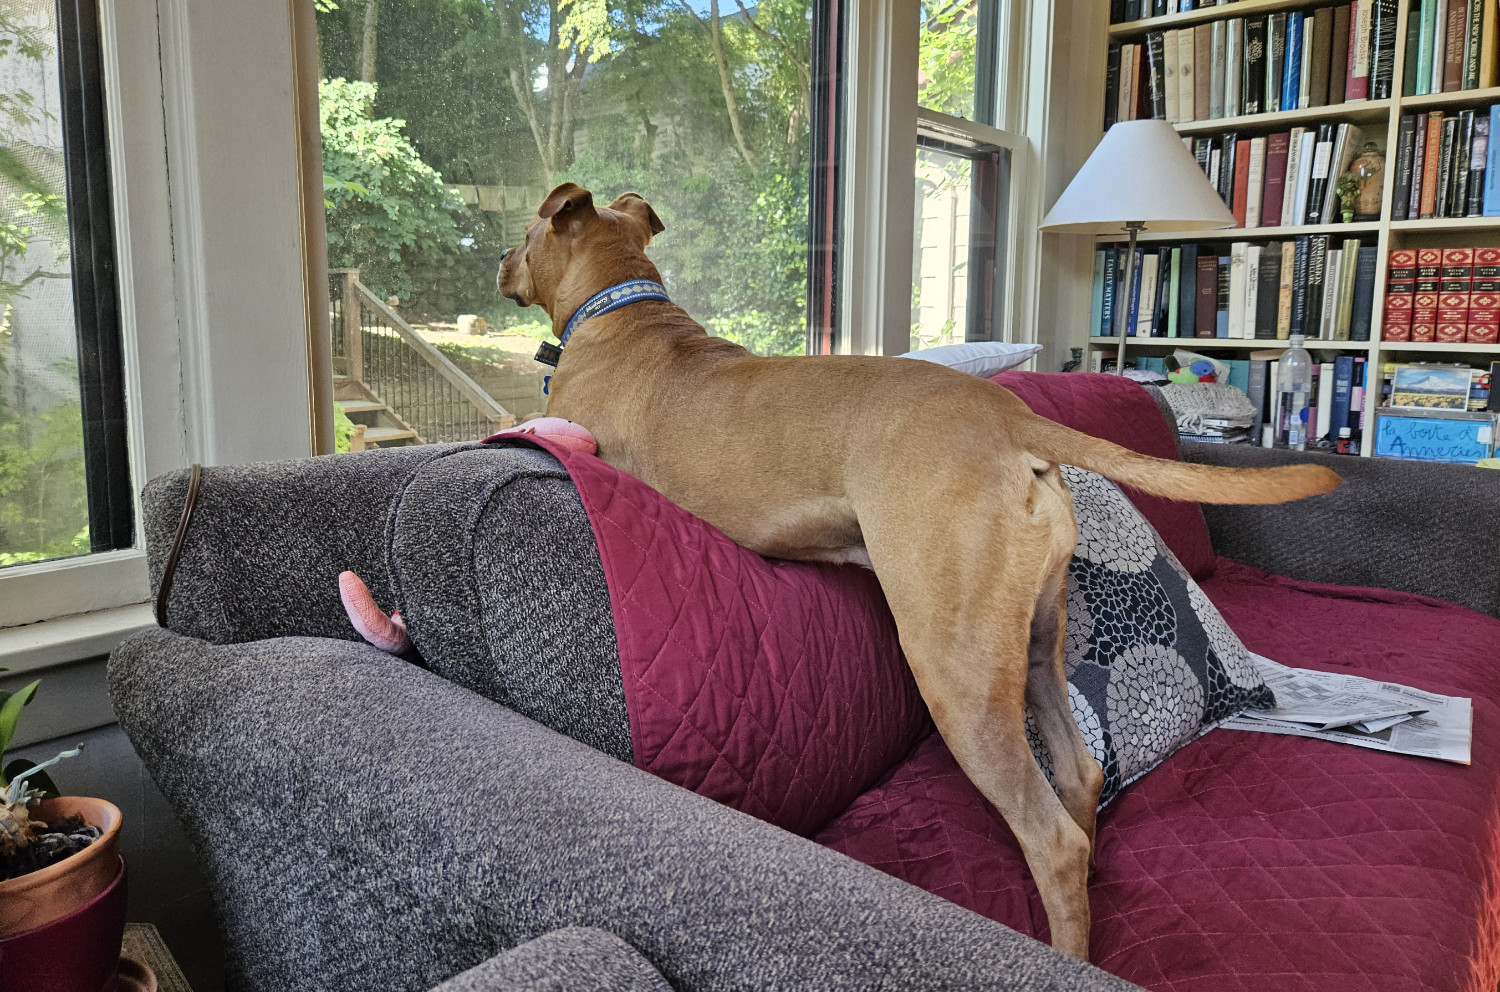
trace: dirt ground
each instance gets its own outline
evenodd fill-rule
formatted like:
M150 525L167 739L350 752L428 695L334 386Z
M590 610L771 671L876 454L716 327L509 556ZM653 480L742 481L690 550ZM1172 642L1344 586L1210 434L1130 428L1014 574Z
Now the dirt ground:
M541 392L543 376L550 372L549 368L532 360L541 338L520 334L490 333L479 335L460 333L453 324L432 323L413 326L422 337L436 346L478 385L519 421L524 415L545 409L546 398Z

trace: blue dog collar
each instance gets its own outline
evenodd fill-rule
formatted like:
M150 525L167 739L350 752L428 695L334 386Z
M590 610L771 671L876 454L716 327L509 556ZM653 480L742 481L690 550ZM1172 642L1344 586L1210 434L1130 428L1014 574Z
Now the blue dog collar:
M633 303L651 300L671 302L662 284L649 280L631 280L608 287L588 299L574 314L567 324L556 347L545 343L539 350L535 359L555 367L562 350L578 325L591 318L601 316ZM543 392L548 395L551 375L544 377Z
M648 280L631 280L614 285L595 294L577 310L566 326L560 340L560 347L565 347L577 325L588 319L606 314L630 304L648 300L671 302L664 288L660 283Z

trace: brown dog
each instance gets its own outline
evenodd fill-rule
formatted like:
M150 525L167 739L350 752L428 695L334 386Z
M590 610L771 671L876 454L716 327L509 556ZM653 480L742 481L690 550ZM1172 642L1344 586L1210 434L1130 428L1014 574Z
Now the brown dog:
M1057 464L1073 464L1162 497L1217 503L1275 503L1324 492L1340 484L1337 474L1315 465L1241 471L1153 459L1042 419L996 383L926 362L850 356L762 357L715 337L670 302L649 299L585 320L567 342L551 384L547 414L578 422L595 434L601 459L642 479L747 548L773 558L858 563L875 570L897 623L902 647L936 725L963 770L1012 827L1037 882L1057 948L1086 959L1090 924L1086 885L1102 774L1070 713L1063 658L1067 568L1077 540L1070 498ZM643 251L664 225L643 198L630 192L599 210L587 190L569 182L550 193L520 248L505 253L498 279L501 292L522 306L542 305L559 337L577 310L599 292L629 280L661 280ZM1023 716L1029 702L1053 761L1056 793L1028 750Z

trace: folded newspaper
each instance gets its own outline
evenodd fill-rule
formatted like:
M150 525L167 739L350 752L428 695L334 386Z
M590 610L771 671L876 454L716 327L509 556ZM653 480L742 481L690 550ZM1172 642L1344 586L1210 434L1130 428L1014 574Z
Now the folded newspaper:
M1392 752L1435 758L1467 765L1470 761L1472 726L1472 699L1444 696L1393 683L1346 675L1291 668L1252 653L1251 657L1278 701L1272 710L1247 710L1220 724L1223 728L1316 738Z

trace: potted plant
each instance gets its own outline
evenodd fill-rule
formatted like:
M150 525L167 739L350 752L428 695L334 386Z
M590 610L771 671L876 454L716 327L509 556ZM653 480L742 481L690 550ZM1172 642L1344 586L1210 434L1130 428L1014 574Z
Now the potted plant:
M0 691L0 960L7 977L6 988L29 992L101 988L114 979L124 919L124 867L117 848L122 815L113 804L97 799L60 796L47 770L59 762L82 752L79 745L37 765L25 759L4 760L24 707L32 701L40 682L33 682L16 692Z

